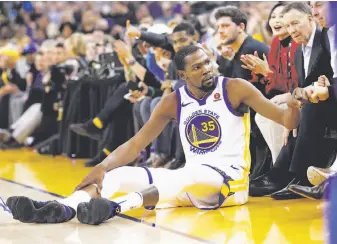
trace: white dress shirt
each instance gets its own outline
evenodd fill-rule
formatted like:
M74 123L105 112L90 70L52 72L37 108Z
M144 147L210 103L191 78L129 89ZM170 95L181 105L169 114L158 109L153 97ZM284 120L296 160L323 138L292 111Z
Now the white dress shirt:
M316 24L315 26L308 42L307 45L302 44L302 50L304 59L304 63L305 77L306 78L308 74L308 70L309 66L310 58L312 50L314 38L316 31Z
M334 24L327 32L327 34L329 39L331 55L331 64L334 74L333 76L334 78L337 77L337 48L335 42L335 35L336 27Z

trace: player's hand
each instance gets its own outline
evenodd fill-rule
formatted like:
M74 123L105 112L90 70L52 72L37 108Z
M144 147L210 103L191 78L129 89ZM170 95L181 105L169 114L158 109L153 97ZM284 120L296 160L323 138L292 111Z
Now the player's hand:
M293 104L297 103L295 101L296 101L300 104L301 104L300 106L304 104L309 102L310 101L307 93L305 89L301 88L298 87L297 89L296 87L292 94L292 97L294 101L293 102L292 100Z
M282 104L287 103L287 98L288 94L282 94L274 96L271 100L270 98L270 101L277 105L281 105Z
M302 100L301 100L296 96L293 94L293 95L289 93L285 93L287 94L282 94L282 99L284 99L284 103L285 103L289 106L287 107L292 107L299 108L303 105Z
M130 20L127 20L126 25L126 35L130 38L139 38L141 34L140 30L139 29L135 27L130 24Z
M305 87L304 89L310 101L310 102L314 103L318 103L320 101L324 101L328 99L329 97L328 87L316 86L317 87L311 86L307 86L309 87Z
M82 181L75 189L75 191L81 190L82 189L90 185L96 184L97 186L98 193L100 193L102 189L102 184L105 174L105 166L101 165L103 164L97 164L93 169Z
M318 79L317 82L317 86L321 87L325 87L330 86L330 84L329 80L325 75L321 75Z

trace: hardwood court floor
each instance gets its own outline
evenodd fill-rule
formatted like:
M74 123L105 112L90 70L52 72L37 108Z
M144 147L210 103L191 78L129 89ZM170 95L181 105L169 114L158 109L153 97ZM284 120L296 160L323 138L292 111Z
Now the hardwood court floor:
M261 198L250 198L248 203L243 206L223 208L215 211L203 211L193 208L162 209L153 211L141 210L132 211L111 220L99 226L92 226L82 225L75 219L68 223L52 225L23 224L12 219L10 215L0 207L0 244L32 243L69 243L73 244L134 243L172 243L176 244L195 243L268 243L272 244L305 243L324 243L325 237L323 214L324 216L323 202L305 199L282 201L276 201L266 197ZM49 156L41 156L28 150L22 150L0 151L0 196L5 199L13 195L24 195L39 200L50 200L70 195L75 187L91 169L83 167L84 160L73 161L65 157L59 156L53 158Z

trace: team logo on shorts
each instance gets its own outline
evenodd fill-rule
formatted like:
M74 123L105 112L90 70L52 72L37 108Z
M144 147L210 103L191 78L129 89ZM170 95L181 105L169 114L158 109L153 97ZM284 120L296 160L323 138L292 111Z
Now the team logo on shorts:
M204 153L215 151L221 143L221 129L218 121L219 115L211 111L207 110L200 110L195 112L190 116L187 119L184 123L186 127L185 132L186 137L191 147L190 148L191 151L198 154L206 154Z

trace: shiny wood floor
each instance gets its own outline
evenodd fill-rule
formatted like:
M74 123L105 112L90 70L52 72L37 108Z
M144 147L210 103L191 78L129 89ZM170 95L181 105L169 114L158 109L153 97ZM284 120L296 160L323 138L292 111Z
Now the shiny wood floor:
M156 210L155 211L139 210L133 211L97 227L80 225L76 218L68 223L56 225L26 225L13 220L10 216L2 211L0 215L0 243L92 243L98 240L102 243L228 243L269 243L273 244L284 243L324 243L325 237L323 214L323 202L304 199L284 201L276 201L264 196L264 198L250 198L248 204L243 206L224 208L213 211L203 211L193 208L183 208ZM71 194L74 188L91 169L83 167L84 160L73 160L60 156L55 157L41 156L29 150L13 150L11 151L0 151L0 196L6 198L12 195L25 195L38 200L45 200L56 199L48 192L63 196L67 196Z

